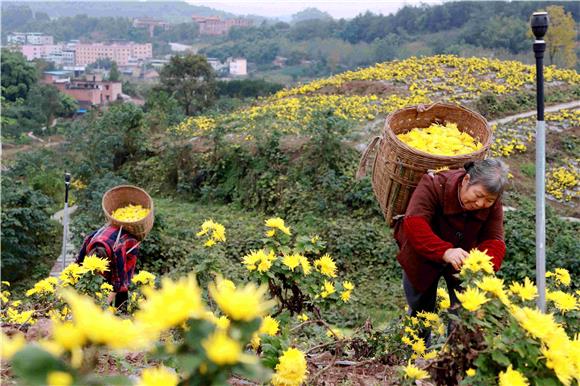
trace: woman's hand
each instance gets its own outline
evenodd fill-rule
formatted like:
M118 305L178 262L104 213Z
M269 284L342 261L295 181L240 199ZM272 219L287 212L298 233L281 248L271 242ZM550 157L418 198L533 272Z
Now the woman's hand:
M468 252L460 248L451 248L446 250L443 256L443 260L447 263L451 264L455 270L459 271L464 261L468 257Z

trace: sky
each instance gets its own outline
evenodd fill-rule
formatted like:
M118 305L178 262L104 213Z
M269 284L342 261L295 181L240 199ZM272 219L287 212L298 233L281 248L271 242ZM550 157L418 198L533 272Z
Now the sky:
M349 1L339 0L312 0L308 1L300 0L186 0L193 5L203 5L241 15L246 15L250 14L271 17L287 17L309 7L313 7L326 12L335 18L352 18L359 14L369 10L376 14L381 13L385 15L396 12L397 10L405 5L418 5L422 3L430 5L442 3L442 0L425 0L421 1L415 0L400 1L396 0L387 1L383 0L353 0Z

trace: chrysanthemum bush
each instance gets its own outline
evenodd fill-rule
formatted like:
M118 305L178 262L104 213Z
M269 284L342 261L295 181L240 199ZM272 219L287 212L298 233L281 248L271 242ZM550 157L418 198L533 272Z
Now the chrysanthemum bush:
M428 359L424 373L411 363L405 368L404 377L408 380L432 377L437 384L448 384L481 385L485 384L518 385L535 384L539 385L576 384L580 381L580 342L578 334L578 294L565 292L572 280L566 269L558 269L547 273L547 313L541 313L534 305L538 295L537 288L528 277L521 282L506 283L494 274L490 257L479 251L472 251L459 274L463 282L463 291L457 294L461 305L454 309L448 308L449 304L443 291L438 314L424 313L410 319L402 340L412 348L413 356ZM425 348L425 340L418 335L426 328L430 328L432 344L430 349ZM445 334L445 324L451 323L451 334Z
M237 285L217 273L205 292L200 288L194 274L175 279L166 277L159 281L149 272L141 271L133 277L126 312L122 312L110 306L112 289L102 276L109 269L107 260L92 256L86 257L82 265L72 264L65 269L59 278L49 278L42 280L26 293L29 302L12 301L8 283L3 281L2 302L2 319L21 329L42 318L51 320L48 337L29 343L20 333L2 337L2 359L10 361L14 373L21 381L31 384L129 384L127 377L98 375L95 368L99 355L114 352L137 351L147 353L147 362L155 364L141 373L138 385L201 385L224 384L234 374L261 382L271 381L275 385L299 385L305 382L307 375L305 354L295 346L298 342L289 337L290 327L307 324L308 317L304 312L295 318L284 296L277 296L295 286L300 294L298 308L314 310L316 302L331 299L347 303L355 286L347 282L335 287L334 280L337 276L337 267L330 255L315 257L325 245L317 236L296 239L293 248L288 247L291 231L279 217L266 220L265 248L261 254L253 250L244 260L248 269L273 276L256 277L257 281ZM225 227L209 219L203 225L197 236L209 238L204 242L209 254L219 243L225 242ZM259 256L255 269L251 269L248 256ZM310 287L303 287L304 277L313 278ZM317 319L315 325L324 327L337 334L321 320Z

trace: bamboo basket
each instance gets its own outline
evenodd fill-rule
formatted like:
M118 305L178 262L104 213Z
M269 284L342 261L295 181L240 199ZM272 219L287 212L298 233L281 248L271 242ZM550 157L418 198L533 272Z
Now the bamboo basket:
M372 176L372 187L385 219L390 227L394 226L395 220L404 214L412 194L419 181L426 172L444 167L451 169L461 168L466 162L486 158L492 142L492 132L485 118L479 114L462 106L446 103L434 103L426 106L422 105L409 107L398 110L388 115L382 135L373 138L361 158L356 178L360 178L365 174L369 156L378 145L373 165ZM407 132L415 128L427 128L433 123L445 124L449 122L456 123L460 131L468 133L483 145L480 149L472 153L454 156L442 156L429 154L413 148L398 139L397 135Z
M140 240L143 240L152 229L154 221L154 206L153 201L149 194L144 190L138 187L130 185L122 185L111 188L103 195L102 202L102 207L109 224L116 226L121 227L133 235ZM117 209L124 207L130 204L135 205L141 205L142 207L150 209L149 214L141 220L133 222L126 222L115 219L110 215Z

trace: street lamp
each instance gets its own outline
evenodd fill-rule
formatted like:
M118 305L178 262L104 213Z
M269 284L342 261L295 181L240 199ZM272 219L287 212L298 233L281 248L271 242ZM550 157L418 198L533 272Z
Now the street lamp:
M535 178L536 186L536 283L538 291L537 307L544 313L546 309L545 294L545 132L544 109L544 90L543 67L543 59L546 45L543 39L547 31L549 22L548 16L547 12L537 12L532 15L531 22L531 26L535 39L533 46L536 62L536 77L537 85L536 89L537 109L536 142L536 174Z
M65 265L66 261L67 246L68 238L68 212L69 190L71 178L70 173L65 173L64 177L65 181L65 195L63 215L63 233L62 256L62 271L67 267Z

